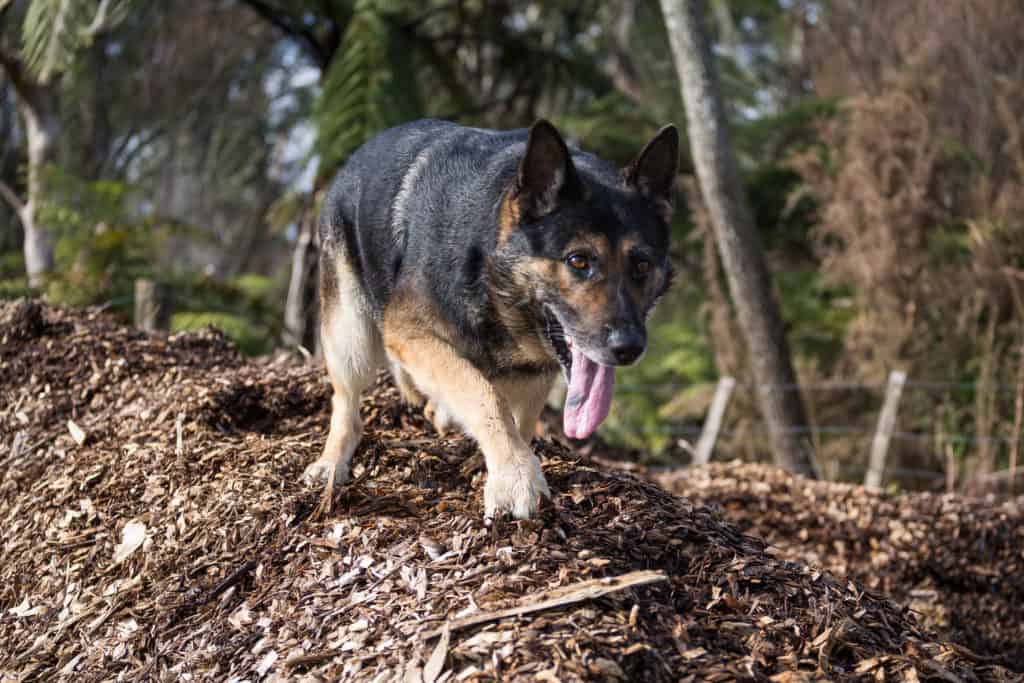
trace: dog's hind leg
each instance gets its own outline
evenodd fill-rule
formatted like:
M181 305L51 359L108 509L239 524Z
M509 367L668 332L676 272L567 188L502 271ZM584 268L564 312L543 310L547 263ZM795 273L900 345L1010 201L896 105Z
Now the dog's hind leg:
M351 459L362 435L362 424L359 412L361 394L373 381L377 370L383 363L384 355L381 337L372 316L368 301L344 254L325 248L322 253L320 266L321 340L327 371L333 388L332 409L329 433L321 457L306 468L303 478L308 484L322 484L332 477L335 484L347 481Z
M434 402L427 399L417 387L408 372L399 364L395 362L390 362L390 372L403 399L408 405L423 408L424 415L433 425L438 434L443 435L456 428L456 423L454 419L443 406L438 405Z
M409 405L415 407L421 407L426 403L426 399L416 386L409 374L397 363L391 362L389 366L390 373L398 390L404 402Z
M555 375L551 373L540 374L509 378L495 383L496 388L505 398L515 419L516 425L523 440L529 444L534 434L538 420L555 379Z

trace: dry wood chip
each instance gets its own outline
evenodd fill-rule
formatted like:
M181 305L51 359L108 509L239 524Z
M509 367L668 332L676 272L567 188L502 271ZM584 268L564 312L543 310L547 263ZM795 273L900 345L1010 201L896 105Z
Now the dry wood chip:
M81 446L85 443L87 436L83 429L72 420L68 418L67 427L70 434L77 445Z
M1019 681L1024 591L1012 578L1024 575L1022 504L923 495L898 498L866 494L858 487L812 483L760 466L721 463L681 475L650 474L640 467L617 468L611 451L600 468L554 440L533 441L554 497L539 519L484 527L482 516L483 463L474 441L453 433L439 438L421 411L402 404L397 390L383 375L361 403L366 433L353 461L357 479L336 489L327 516L314 520L319 494L297 483L303 468L320 454L329 420L330 392L322 368L287 355L245 361L218 331L148 337L95 310L72 311L24 301L0 308L0 419L0 552L0 671L13 680L303 680L392 681L405 675L438 683L459 680L899 680ZM664 577L642 590L607 590L607 582L640 571ZM88 439L67 450L69 426L88 414ZM441 632L450 621L448 643L432 645L425 666L422 633Z
M147 536L147 528L145 524L137 521L131 521L126 524L122 530L122 540L114 550L113 561L114 565L120 564L142 547L146 540Z
M442 672L447 655L450 639L450 628L446 625L442 631L441 636L422 672L423 683L435 683Z
M544 592L534 596L528 596L522 600L520 605L509 608L461 618L447 623L443 629L430 631L421 636L426 639L433 638L449 629L454 630L501 619L569 605L596 598L625 589L666 581L668 577L663 572L649 571L637 571L625 575L585 581L553 591Z

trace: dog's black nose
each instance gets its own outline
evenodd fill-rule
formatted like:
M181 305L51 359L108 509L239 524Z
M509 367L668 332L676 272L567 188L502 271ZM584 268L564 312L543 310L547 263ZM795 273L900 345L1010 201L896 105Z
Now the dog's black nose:
M645 334L640 330L628 328L622 328L611 331L608 338L608 348L618 364L629 364L638 359L644 351L646 343Z

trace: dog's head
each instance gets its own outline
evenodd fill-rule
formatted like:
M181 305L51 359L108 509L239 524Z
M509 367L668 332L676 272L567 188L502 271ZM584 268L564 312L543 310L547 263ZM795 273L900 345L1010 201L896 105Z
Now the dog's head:
M668 257L673 184L678 169L679 141L675 126L665 126L617 176L605 172L597 159L583 155L578 170L563 139L551 124L542 120L532 126L514 183L501 201L498 255L540 313L544 341L563 366L570 385L566 406L566 434L581 438L590 435L608 413L615 366L634 364L643 354L647 344L646 319L658 298L667 290L673 273Z

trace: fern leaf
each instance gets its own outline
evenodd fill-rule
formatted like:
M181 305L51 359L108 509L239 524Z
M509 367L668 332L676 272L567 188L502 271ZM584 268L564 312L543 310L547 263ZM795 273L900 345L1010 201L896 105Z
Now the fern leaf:
M132 0L31 0L25 15L22 27L22 55L29 68L43 84L50 82L54 77L68 67L77 49L89 43L97 33L113 25L124 18Z
M340 54L334 59L323 79L322 89L314 110L317 126L316 152L320 155L320 168L327 173L339 166L354 150L379 131L403 121L422 116L423 106L419 93L412 57L400 34L400 10L395 3L365 1L359 3L345 31Z
M22 37L22 53L30 69L45 83L49 81L57 66L57 59L66 55L68 35L64 29L67 21L67 14L70 8L71 0L35 0L30 3L24 18Z

